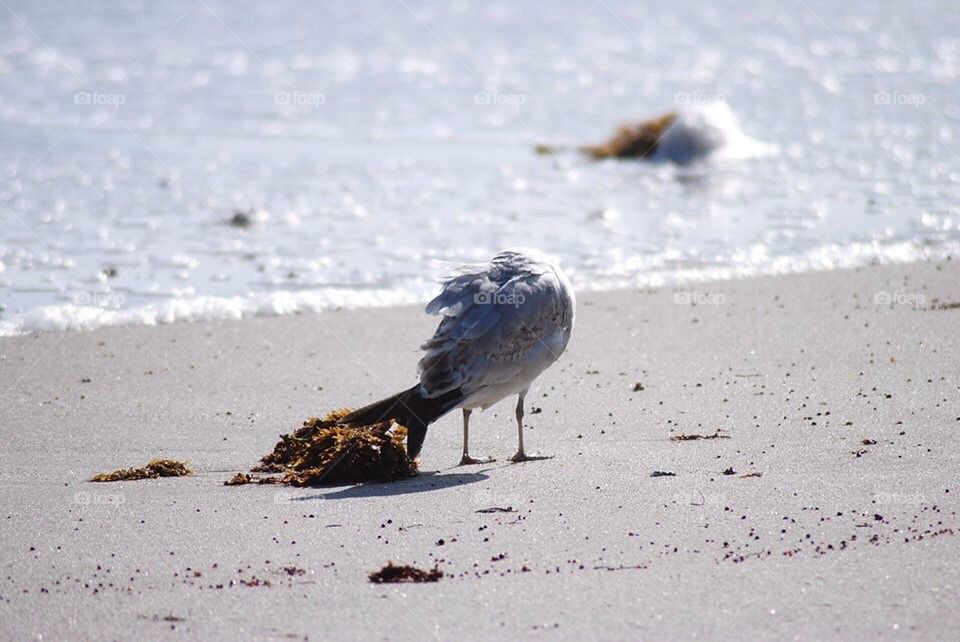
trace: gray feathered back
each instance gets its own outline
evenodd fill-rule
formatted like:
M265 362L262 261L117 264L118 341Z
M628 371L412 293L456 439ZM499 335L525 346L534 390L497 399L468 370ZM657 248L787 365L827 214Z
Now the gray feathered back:
M554 336L565 329L567 338L573 322L572 293L551 263L544 256L528 251L509 250L500 253L488 264L460 266L444 283L441 293L425 307L427 314L444 316L433 337L422 346L425 354L419 363L422 391L429 398L461 387L467 396L476 388L512 380L524 366L523 359L535 351L551 348L542 338Z

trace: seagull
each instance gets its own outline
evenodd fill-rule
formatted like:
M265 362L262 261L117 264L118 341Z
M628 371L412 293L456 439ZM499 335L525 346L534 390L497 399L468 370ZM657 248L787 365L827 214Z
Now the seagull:
M463 451L460 465L487 463L494 459L470 457L468 446L470 414L476 409L484 410L511 395L518 395L516 410L518 450L511 460L515 462L548 458L540 455L529 455L524 451L523 432L524 401L533 381L557 360L566 348L574 328L575 296L570 282L557 263L538 250L520 248L501 251L489 263L461 265L443 283L441 293L425 307L426 314L442 316L433 336L420 347L424 353L418 364L419 383L409 389L349 413L339 421L346 425L366 425L391 419L408 428L407 451L411 459L419 455L429 425L454 409L461 408L463 417Z

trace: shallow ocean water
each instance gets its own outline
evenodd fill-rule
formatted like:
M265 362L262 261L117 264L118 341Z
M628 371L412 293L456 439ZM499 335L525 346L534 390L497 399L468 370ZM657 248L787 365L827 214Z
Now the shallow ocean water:
M685 0L668 4L624 2L418 2L334 3L315 7L292 2L42 3L20 0L0 10L0 334L124 323L148 323L426 300L435 288L436 260L484 260L505 246L536 246L558 257L578 289L626 287L859 265L955 254L960 246L960 14L949 3L733 2L709 6ZM589 161L572 152L538 157L535 143L571 145L601 141L621 122L719 102L730 105L746 134L771 146L772 153L689 164ZM238 212L250 225L229 224Z

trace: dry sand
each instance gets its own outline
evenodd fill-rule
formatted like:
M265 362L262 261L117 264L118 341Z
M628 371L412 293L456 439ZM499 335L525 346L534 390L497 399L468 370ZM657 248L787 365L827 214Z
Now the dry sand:
M432 427L423 450L421 477L397 483L321 489L222 485L225 480L249 467L308 415L372 400L413 383L417 346L435 324L414 308L330 312L321 315L54 334L0 340L0 549L0 639L304 639L745 637L784 638L957 638L960 634L960 448L960 309L934 309L937 302L960 303L960 264L952 261L697 285L693 288L582 295L571 348L528 397L527 448L557 455L551 460L512 465L505 460L516 448L511 401L474 418L472 453L499 457L496 464L458 468L461 418L454 413ZM86 482L93 473L142 463L155 456L191 461L192 477L103 484ZM390 561L443 570L444 578L432 584L373 585L367 575ZM679 434L715 434L730 438L672 441Z

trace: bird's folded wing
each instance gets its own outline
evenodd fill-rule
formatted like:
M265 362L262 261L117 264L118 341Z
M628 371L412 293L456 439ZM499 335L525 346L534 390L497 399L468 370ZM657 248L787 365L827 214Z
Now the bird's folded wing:
M483 386L513 381L527 364L526 360L532 353L544 350L543 339L560 330L564 317L560 293L561 285L554 272L526 271L495 271L477 274L463 274L448 281L440 295L427 306L427 312L445 316L434 336L422 346L426 353L420 362L421 382L426 396L436 396L461 387L466 394Z

